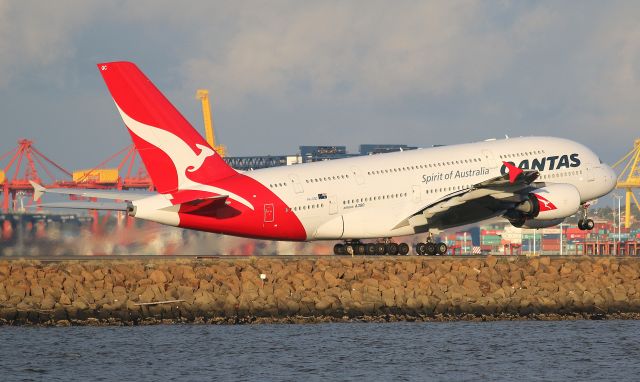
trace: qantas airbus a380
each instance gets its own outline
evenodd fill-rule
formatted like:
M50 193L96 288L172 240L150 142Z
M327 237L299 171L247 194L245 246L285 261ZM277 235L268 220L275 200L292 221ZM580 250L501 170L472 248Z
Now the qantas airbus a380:
M391 238L441 230L502 216L517 227L541 228L553 226L580 211L579 228L593 229L593 221L586 216L589 202L609 193L615 186L616 174L587 147L566 139L546 137L528 137L489 141L278 167L245 172L237 171L226 164L178 111L133 63L125 62L99 63L98 68L151 178L157 190L154 194L78 189L46 189L34 183L36 200L45 192L126 201L97 203L65 202L45 205L50 207L125 210L130 216L179 227L251 238L294 241L345 240L334 248L335 253L380 254L406 254L411 250L406 243L394 243ZM444 254L447 250L446 244L428 241L415 246L416 254ZM374 239L366 245L362 239Z

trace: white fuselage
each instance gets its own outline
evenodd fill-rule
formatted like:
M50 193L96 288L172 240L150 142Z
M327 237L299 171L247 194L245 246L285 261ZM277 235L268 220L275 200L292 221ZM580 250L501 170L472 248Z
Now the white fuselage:
M264 169L244 173L266 186L291 208L285 213L294 213L301 221L307 233L307 240L326 239L353 239L376 238L409 235L415 233L411 226L396 227L401 220L447 196L501 175L502 161L513 162L518 167L540 170L540 176L533 185L560 183L571 184L577 188L583 203L605 195L615 187L616 174L588 148L578 143L565 139L546 137L525 137L439 147Z

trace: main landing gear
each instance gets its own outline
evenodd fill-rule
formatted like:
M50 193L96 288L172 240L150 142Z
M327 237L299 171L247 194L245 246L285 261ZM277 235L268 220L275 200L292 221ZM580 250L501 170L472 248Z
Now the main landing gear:
M334 246L334 255L368 255L373 256L392 255L390 256L401 255L403 256L408 255L410 249L408 244L404 243L394 243L387 240L383 242L362 244L359 240L351 240L341 244L339 243Z
M587 216L589 204L584 204L581 206L582 210L581 214L582 216L578 221L578 228L581 230L591 230L593 229L595 225L593 220L588 218Z
M383 241L375 243L362 243L358 240L349 240L344 243L335 244L334 249L334 255L340 255L359 256L363 255L372 256L381 256L385 255L394 256L399 255L404 256L409 254L410 248L407 243L397 243L391 242L388 238ZM448 248L446 244L442 242L436 244L431 235L429 236L426 243L416 243L415 250L416 255L443 255L447 253Z
M443 255L447 253L448 248L446 244L442 242L438 243L434 242L432 235L429 235L426 243L420 243L416 244L415 250L417 255L425 255L429 256L438 255Z

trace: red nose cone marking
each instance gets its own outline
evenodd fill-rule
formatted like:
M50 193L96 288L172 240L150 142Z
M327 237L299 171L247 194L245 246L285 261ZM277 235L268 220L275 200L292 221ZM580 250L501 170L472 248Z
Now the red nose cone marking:
M504 161L503 162L503 163L508 170L509 178L510 183L514 184L516 180L519 175L523 173L523 170L508 162Z

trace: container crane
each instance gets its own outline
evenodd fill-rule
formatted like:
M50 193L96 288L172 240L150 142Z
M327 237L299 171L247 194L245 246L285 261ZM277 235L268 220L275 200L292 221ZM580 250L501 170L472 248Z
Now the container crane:
M20 139L16 147L0 156L0 163L7 161L5 166L0 167L0 193L2 193L2 200L1 209L3 213L8 213L11 207L16 207L16 202L20 195L25 194L33 194L33 189L29 181L34 181L40 183L46 182L48 187L52 188L59 187L68 187L74 184L69 178L73 175L61 166L50 159L36 148L31 140L25 139ZM62 180L57 179L55 175L62 176Z
M206 136L206 140L209 144L221 157L225 157L226 153L226 147L223 145L216 145L214 130L211 114L210 104L209 99L209 91L206 89L198 89L196 93L196 98L200 100L202 105L202 110L205 132Z
M640 188L640 168L638 167L640 163L640 139L636 139L632 150L612 166L612 168L616 168L621 164L626 162L626 164L618 175L616 188L623 189L625 190L626 197L625 208L625 228L630 228L631 222L631 202L632 198L637 209L640 210L640 204L633 191L634 188Z

